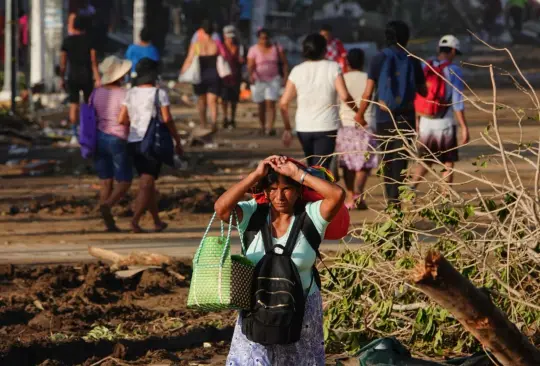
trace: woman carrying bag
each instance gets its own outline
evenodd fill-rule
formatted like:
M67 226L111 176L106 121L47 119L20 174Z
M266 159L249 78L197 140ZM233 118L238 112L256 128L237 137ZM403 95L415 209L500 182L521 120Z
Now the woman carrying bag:
M322 301L318 281L314 269L317 253L308 239L314 237L323 238L328 225L339 211L345 198L344 190L337 185L311 175L283 156L271 156L260 163L256 170L223 194L215 204L215 209L218 217L225 221L229 221L232 213L237 215L239 223L238 228L241 233L256 232L251 237L251 243L245 241L247 259L257 264L253 281L260 286L266 286L276 278L261 275L262 271L273 271L279 268L264 268L269 256L274 256L274 260L291 261L294 267L295 278L300 280L294 282L300 295L295 290L294 312L292 322L297 329L297 334L291 334L287 326L279 331L288 336L286 340L280 337L272 338L270 334L258 333L256 328L263 329L254 320L254 315L257 311L264 312L273 307L267 306L280 291L267 293L268 300L257 298L259 291L251 294L253 307L250 311L241 313L235 329L226 366L310 365L323 366L325 362ZM240 201L255 186L261 188L271 204L261 207L256 200ZM323 200L303 204L301 197L304 186L314 190L322 196ZM299 229L308 220L311 224L309 232ZM281 286L292 281L284 279L277 284ZM291 303L288 295L282 301ZM251 339L265 339L259 343ZM261 219L261 209L265 209ZM257 233L259 220L261 225Z
M220 94L221 86L221 79L219 74L217 65L220 54L220 48L217 41L211 39L212 30L210 22L205 21L201 27L202 31L199 35L196 42L190 45L189 51L180 73L180 82L184 81L183 76L186 72L192 73L191 67L194 62L198 63L199 71L198 80L192 80L194 92L198 97L198 102L197 106L202 129L207 127L207 107L210 109L211 127L215 133L217 130L217 99Z
M155 127L151 124L157 117L166 126L176 145L175 149L177 154L183 154L180 139L170 112L170 102L166 91L156 87L159 74L159 63L145 57L136 66L136 86L128 91L122 109L118 118L120 124L129 125L128 148L134 162L136 170L140 177L140 188L135 203L134 215L131 224L132 231L136 233L144 232L138 223L144 213L149 210L153 218L156 232L166 230L167 224L161 221L158 214L157 195L155 183L159 176L164 159L146 152L144 146L147 141L149 131ZM170 155L167 160L173 160Z

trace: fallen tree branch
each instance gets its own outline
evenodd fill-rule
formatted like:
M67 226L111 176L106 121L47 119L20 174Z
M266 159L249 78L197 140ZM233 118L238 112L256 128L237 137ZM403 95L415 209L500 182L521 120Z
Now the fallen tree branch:
M494 355L500 363L506 366L535 366L540 365L540 351L534 347L515 325L511 323L503 312L494 305L487 294L473 285L470 281L459 273L439 252L429 252L423 263L416 268L413 274L413 279L416 285L428 296L455 316L458 321Z
M101 260L112 262L114 267L131 266L139 265L148 266L155 266L170 265L175 261L170 257L165 255L154 253L145 252L143 251L133 252L128 255L122 255L110 250L89 246L88 250L89 254Z

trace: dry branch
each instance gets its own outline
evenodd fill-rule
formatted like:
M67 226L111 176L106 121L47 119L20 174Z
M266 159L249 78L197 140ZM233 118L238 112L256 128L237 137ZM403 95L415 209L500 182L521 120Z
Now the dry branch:
M444 308L451 312L462 325L487 348L492 352L499 362L506 366L535 366L540 365L540 351L533 346L523 334L508 319L504 313L495 306L485 292L477 288L466 278L459 273L441 254L434 252L429 252L426 257L424 262L415 269L413 279L417 286L428 296Z

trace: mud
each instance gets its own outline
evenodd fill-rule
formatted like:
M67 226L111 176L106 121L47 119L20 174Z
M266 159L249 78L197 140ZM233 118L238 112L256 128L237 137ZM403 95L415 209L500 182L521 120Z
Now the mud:
M118 279L108 266L100 263L66 266L19 266L6 265L0 267L0 365L91 365L108 357L101 365L134 364L146 365L154 363L179 365L202 364L222 364L228 348L235 316L234 312L208 314L186 309L186 304L191 268L183 263L175 263L171 269L185 276L186 281L180 281L166 272L164 268L147 270L129 279Z

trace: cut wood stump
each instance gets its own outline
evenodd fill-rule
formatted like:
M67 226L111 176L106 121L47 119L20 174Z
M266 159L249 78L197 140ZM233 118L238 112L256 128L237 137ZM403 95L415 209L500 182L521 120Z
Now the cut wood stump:
M423 263L417 266L413 274L413 279L419 289L441 306L453 314L456 318L478 341L484 345L503 366L540 366L540 351L532 345L514 324L510 322L505 314L493 304L488 294L477 288L466 278L459 273L439 252L429 252Z

